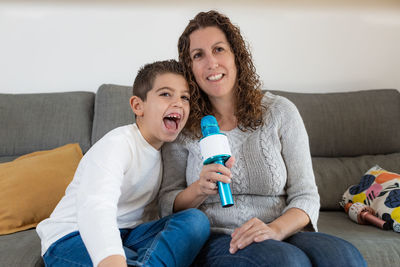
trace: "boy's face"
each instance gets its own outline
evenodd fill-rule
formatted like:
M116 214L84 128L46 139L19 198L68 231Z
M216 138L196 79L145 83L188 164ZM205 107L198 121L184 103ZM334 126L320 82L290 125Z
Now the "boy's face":
M174 141L186 123L190 111L189 100L190 96L187 82L182 75L171 73L166 73L156 76L152 89L148 91L146 101L141 100L138 96L133 96L130 100L132 109L136 115L136 121L141 133L148 143L157 149L161 147L164 142L170 142Z

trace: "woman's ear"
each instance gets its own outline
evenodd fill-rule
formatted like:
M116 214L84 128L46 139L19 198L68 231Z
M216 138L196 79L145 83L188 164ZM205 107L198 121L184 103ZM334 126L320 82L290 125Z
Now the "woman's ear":
M130 105L132 110L135 114L137 116L143 116L143 101L140 97L136 96L132 96L130 99Z

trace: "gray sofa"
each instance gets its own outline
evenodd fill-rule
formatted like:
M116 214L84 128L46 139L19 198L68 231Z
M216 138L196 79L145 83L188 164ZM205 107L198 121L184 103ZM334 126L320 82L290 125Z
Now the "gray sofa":
M367 170L376 164L392 172L400 172L400 92L392 89L381 89L355 92L320 94L292 93L275 91L271 92L288 98L296 104L304 120L310 139L310 145L317 185L321 198L321 209L319 221L319 231L339 236L353 243L362 253L370 266L394 266L400 262L400 234L392 231L384 231L370 225L359 225L350 220L339 205L343 192L351 185L356 184ZM78 92L35 94L0 94L0 163L10 161L19 156L33 151L51 149L69 143L78 142L84 152L108 131L118 126L134 122L129 105L130 88L126 86L102 85L96 94L89 92ZM0 236L0 266L44 266L40 254L40 241L34 229Z

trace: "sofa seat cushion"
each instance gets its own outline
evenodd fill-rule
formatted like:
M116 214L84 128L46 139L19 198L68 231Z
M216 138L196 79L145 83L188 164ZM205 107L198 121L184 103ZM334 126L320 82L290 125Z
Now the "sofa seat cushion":
M369 266L397 266L400 261L400 234L391 230L387 231L383 230L371 225L361 225L354 222L350 219L344 211L322 211L319 218L318 225L319 232L330 234L341 238L348 241L357 247L366 260Z
M27 266L38 267L43 267L44 263L41 257L41 248L40 239L37 234L35 229L32 229L24 231L15 233L7 235L0 236L0 266L17 267Z

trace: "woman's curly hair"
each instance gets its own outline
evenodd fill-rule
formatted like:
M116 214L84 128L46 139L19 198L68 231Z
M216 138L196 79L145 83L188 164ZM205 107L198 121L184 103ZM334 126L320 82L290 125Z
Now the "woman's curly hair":
M213 10L198 13L189 23L180 37L178 43L179 61L184 65L184 73L189 85L191 93L191 109L188 121L185 127L185 133L194 137L200 137L201 133L200 123L203 116L213 114L213 109L208 97L199 87L195 79L192 69L192 61L190 55L190 34L199 29L211 26L218 27L225 34L235 58L235 62L237 69L237 77L234 91L235 97L235 115L238 121L238 127L243 131L250 130L254 130L263 124L262 116L264 108L261 103L263 95L261 88L261 84L252 61L252 57L242 36L238 27L232 24L229 18Z

